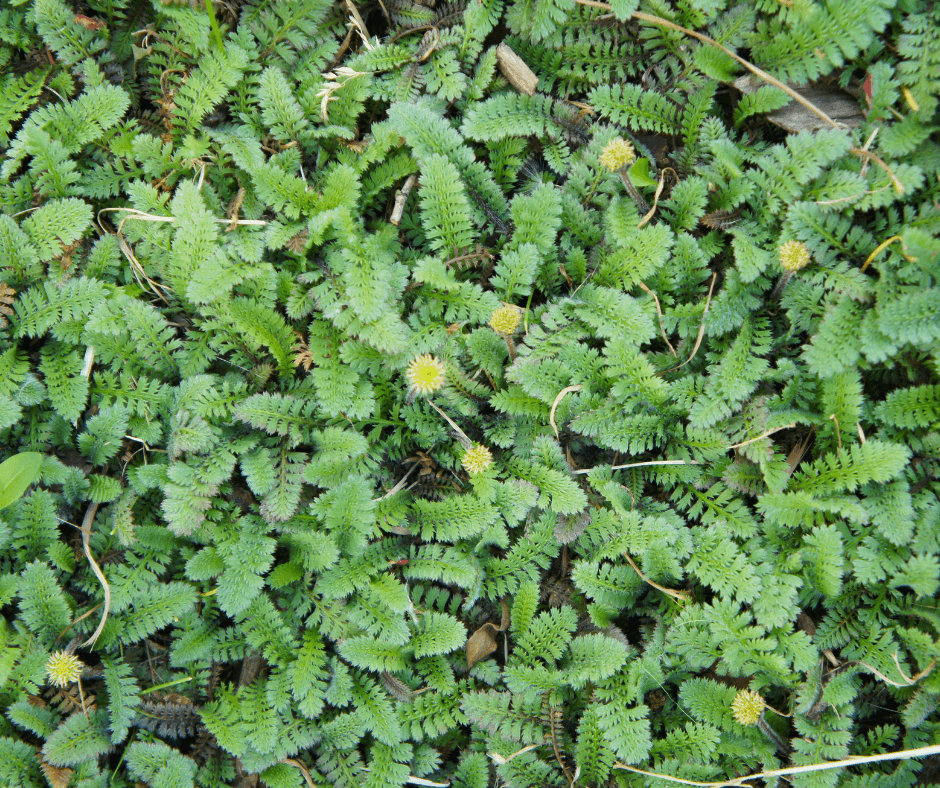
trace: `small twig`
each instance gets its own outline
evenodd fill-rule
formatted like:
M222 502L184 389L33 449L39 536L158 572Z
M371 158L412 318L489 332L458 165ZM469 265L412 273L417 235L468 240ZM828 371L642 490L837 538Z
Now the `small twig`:
M122 219L122 225L125 220L133 219L139 219L145 221L168 223L172 223L176 221L178 217L156 215L147 213L139 210L127 207L114 207L110 208L103 208L98 213L98 221L100 226L100 214L113 211L124 211L130 214ZM233 223L238 226L266 226L269 222L265 220L240 219ZM217 218L212 221L221 224L231 225L233 220L225 218L219 219Z
M666 594L682 602L686 601L690 596L688 592L680 591L667 588L647 578L637 565L629 554L625 552L624 556L641 579L648 584Z
M465 449L469 450L473 444L460 427L442 410L435 404L431 400L427 400L428 404L438 412L452 428L458 436L458 439Z
M88 506L81 528L83 549L94 573L102 585L104 593L104 610L99 624L94 632L81 646L88 646L94 644L102 632L107 620L111 601L110 587L103 573L91 553L90 546L91 529L98 506L95 501Z
M86 349L83 361L83 367L79 375L87 380L90 380L91 372L94 364L95 346L89 345ZM79 416L76 416L73 422L73 426L77 426Z
M643 281L637 281L640 288L653 297L660 325L662 336L672 354L677 357L677 353L666 335L661 307L659 300L655 292L650 289Z
M452 784L449 782L443 783L435 782L419 777L409 775L405 782L407 784L412 784L422 786L426 786L438 788L447 788ZM371 771L369 767L363 767L362 771L367 772Z
M289 758L285 758L281 762L298 768L309 788L317 788L308 769L303 763L298 760Z
M496 47L496 55L498 67L507 80L518 92L533 96L538 83L538 78L521 57L514 52L504 41Z
M869 150L875 138L880 131L880 127L876 127L872 132L860 150L866 151ZM870 161L866 159L862 164L859 174L863 177L866 175Z
M875 154L864 149L856 148L851 148L849 152L864 158L877 164L887 173L899 195L904 194L904 189L903 185L897 177L883 160Z
M880 244L869 256L861 267L860 271L864 272L877 256L888 246L895 241L898 240L902 241L902 247L903 245L903 238L899 235L895 235ZM912 259L906 255L903 256L910 261Z
M370 40L369 33L361 15L355 5L349 0L344 1L351 15L351 23L359 34L363 41L363 44L367 50L371 51L375 49Z
M56 639L58 642L65 634L70 629L99 609L102 605L100 602L99 604L90 609L70 623L65 629L60 632ZM72 653L66 648L67 653ZM77 637L74 642L77 644Z
M556 436L556 440L559 440L559 433L555 419L556 409L566 394L579 391L583 388L581 384L578 384L566 387L561 390L554 400L550 410L550 416L549 420Z
M422 786L428 786L446 788L452 784L449 782L443 783L435 782L415 776L409 775L406 781L407 784L412 784Z
M150 290L159 298L168 304L167 298L159 291L172 292L171 288L156 282L147 276L146 272L123 235L123 226L126 221L133 219L153 222L170 223L176 222L176 217L169 217L150 214L128 207L102 208L98 213L96 219L98 226L105 232L100 218L102 213L114 211L123 211L129 214L122 218L113 234L117 237L120 248L129 261L136 280L141 287L146 290L141 278L150 286ZM228 225L230 230L233 226L266 226L269 222L262 220L247 220L213 219L214 222Z
M835 414L831 414L829 418L834 421L837 433L838 445L838 450L841 455L843 449L841 435L841 428L837 417Z
M940 753L940 744L925 747L888 753L856 757L810 765L767 771L719 782L698 782L642 770L617 762L612 767L670 782L702 788L737 788L755 780L836 769L840 769L867 763L925 757Z
M194 676L191 676L180 679L164 683L141 690L139 694L144 695L160 691L168 687L190 682L194 680Z
M387 9L383 1L384 0L378 0L381 8L388 22L390 27L393 25L391 18Z
M83 714L88 718L89 717L84 693L80 674L76 680L79 691Z
M659 198L663 190L665 181L666 171L672 168L666 168L661 173L660 180L654 195L654 202L652 206L646 214L641 220L637 226L638 230L643 227L652 219L655 214Z
M506 757L502 756L495 752L491 752L487 753L492 760L498 764L502 765L507 763L524 753L543 746L543 744L534 744L526 746Z
M83 367L80 373L81 376L90 379L91 371L94 363L95 347L90 345L87 348L84 356Z
M649 461L633 463L621 465L610 466L610 471L627 469L646 466L675 465L697 465L702 464L696 461L674 460L660 460L658 461ZM575 475L589 474L595 468L587 469L577 470L572 473Z
M646 461L620 465L614 465L610 466L610 471L629 469L638 467L670 465L697 465L702 464L697 461L689 460L656 460L654 461ZM777 432L795 427L797 423L791 423L786 425L773 429L751 439L728 446L723 450L727 451L741 447L757 441ZM594 468L573 471L574 475L590 474Z
M768 431L756 437L727 447L729 450L732 449L739 448L762 439L770 435L783 430L792 428L796 426L796 423L792 423Z
M686 361L676 367L670 369L665 372L674 372L692 361L699 349L704 336L705 326L705 319L708 313L714 285L717 279L717 273L713 273L712 280L709 289L697 338L692 353Z
M405 487L407 480L418 467L420 467L419 464L415 463L402 479L391 489L381 497L373 499L374 502L378 502L387 499Z
M889 185L885 186L875 190L865 190L845 197L830 199L832 200L819 200L815 201L815 204L823 206L833 205L854 200L864 196L877 194L892 187Z
M674 460L665 460L663 461L650 461L611 466L610 470L620 470L644 466L671 465L699 465L700 463L696 461Z
M937 664L937 660L933 659L927 667L909 679L904 672L899 662L897 652L895 652L893 658L900 674L909 685L913 685L920 679L925 677L931 673Z
M862 661L856 661L857 664L869 670L878 678L894 687L901 688L910 686L918 680L931 672L935 665L935 660L923 671L915 676L914 679L909 679L900 667L895 653L895 661L898 666L899 673L905 681L905 683L900 683L890 679L872 666Z
M402 218L405 205L409 195L416 182L416 174L412 173L407 179L402 187L396 195L393 210L389 220L391 224L398 226Z

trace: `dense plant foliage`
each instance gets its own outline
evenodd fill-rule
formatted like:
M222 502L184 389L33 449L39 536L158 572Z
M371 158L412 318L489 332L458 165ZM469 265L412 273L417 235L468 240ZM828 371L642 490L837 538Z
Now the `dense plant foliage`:
M929 0L760 0L616 0L610 5L560 0L340 3L318 0L174 2L19 0L0 9L0 434L0 458L42 475L0 514L0 782L12 786L382 786L417 778L460 788L666 784L622 766L702 781L928 745L940 738L940 430L940 146L940 15ZM729 85L746 71L730 50L782 82L824 85L857 96L861 122L787 134L764 119L791 99L770 82L744 97ZM797 786L913 786L923 762L912 759L798 775ZM539 78L532 96L513 87L512 52Z

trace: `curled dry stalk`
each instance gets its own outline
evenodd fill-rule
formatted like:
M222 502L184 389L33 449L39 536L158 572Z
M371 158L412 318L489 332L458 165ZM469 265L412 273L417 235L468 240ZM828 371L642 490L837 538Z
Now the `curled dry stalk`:
M705 328L705 319L708 313L713 292L714 287L717 280L717 273L714 272L710 285L696 341L691 354L688 359L681 364L666 371L667 373L676 371L692 361L699 349L704 336Z
M690 596L689 592L672 589L663 586L648 578L637 565L628 553L622 553L630 565L641 579L654 588L668 595L682 603L688 600Z
M104 609L98 626L93 633L81 646L88 646L94 644L102 632L107 620L111 601L110 587L102 571L91 553L90 544L91 528L99 505L94 502L88 506L81 528L83 549L94 573L103 587L104 595Z

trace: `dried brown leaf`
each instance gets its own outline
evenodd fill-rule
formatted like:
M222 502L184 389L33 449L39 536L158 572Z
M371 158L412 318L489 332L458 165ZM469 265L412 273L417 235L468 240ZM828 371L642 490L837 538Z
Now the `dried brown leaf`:
M477 662L486 658L496 650L497 646L496 634L500 630L493 624L488 622L476 630L468 639L466 645L467 660L468 668L472 668Z
M44 761L40 761L40 768L51 788L66 788L68 785L74 772L71 768L65 767L56 767Z

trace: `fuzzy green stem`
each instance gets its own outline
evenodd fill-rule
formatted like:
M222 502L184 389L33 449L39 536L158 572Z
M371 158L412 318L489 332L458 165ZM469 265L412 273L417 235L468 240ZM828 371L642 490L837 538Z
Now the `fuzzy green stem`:
M641 214L645 214L649 212L649 205L640 194L636 187L632 182L626 169L621 169L620 174L621 178L625 187L630 194L637 206Z
M756 724L758 728L773 745L777 751L783 754L789 752L789 746L770 726L764 718L763 710Z
M785 271L779 278L770 296L770 301L775 301L779 299L793 275L794 271Z

